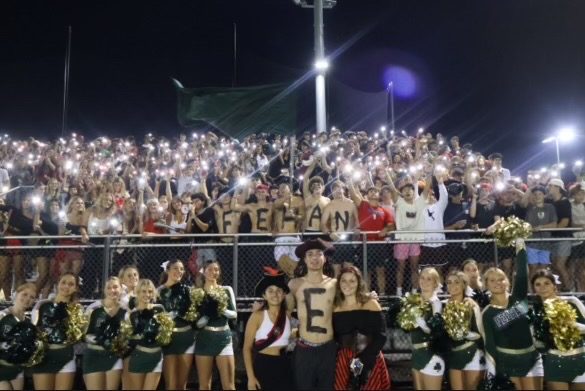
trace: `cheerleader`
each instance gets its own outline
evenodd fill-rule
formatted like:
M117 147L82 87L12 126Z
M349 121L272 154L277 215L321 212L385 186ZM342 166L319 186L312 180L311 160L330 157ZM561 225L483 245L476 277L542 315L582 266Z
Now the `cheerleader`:
M471 258L464 261L462 265L462 270L467 278L467 285L471 291L471 295L467 295L470 297L479 305L481 309L485 308L490 302L490 298L488 294L485 290L481 280L480 270L479 269L478 262Z
M123 291L120 301L120 305L128 311L133 310L136 306L136 298L135 289L140 277L138 269L135 265L125 265L119 270L118 277L122 285ZM122 382L122 389L127 389L128 362L130 358L126 357L123 361Z
M67 272L59 278L57 286L57 294L53 299L38 301L32 312L32 321L40 331L47 335L48 346L43 361L37 366L33 367L33 376L34 388L38 390L58 389L63 390L72 390L76 367L73 346L77 341L68 341L67 330L68 319L71 314L68 309L81 307L77 302L80 283L77 275Z
M26 322L25 317L25 311L33 305L36 295L36 288L34 283L26 283L16 288L16 295L12 306L0 311L0 345L4 351L11 338L11 330L20 322ZM0 390L23 390L24 382L23 367L10 363L5 358L0 355Z
M441 286L439 274L435 268L427 267L422 270L419 276L420 295L425 307L430 306L431 311L423 311L424 316L417 316L415 320L415 328L410 331L410 335L413 348L412 357L412 369L415 388L418 390L436 390L441 389L442 380L445 368L445 363L443 359L432 345L431 327L429 323L433 318L440 315L442 306L437 294Z
M544 379L549 390L585 390L585 346L582 334L585 333L585 307L581 301L573 296L559 298L556 285L560 283L550 270L539 270L534 275L531 281L534 291L541 301L535 305L536 320L534 324L536 341L537 346L545 352L543 360L544 372ZM573 322L563 316L563 313L574 313L574 318Z
M162 350L159 342L156 341L156 334L160 327L155 320L155 316L164 312L164 307L158 304L153 304L157 297L157 291L151 280L145 279L140 279L136 287L136 292L137 304L135 309L126 314L126 320L130 322L132 326L132 334L131 338L134 348L129 358L127 372L127 380L126 389L133 390L156 390L160 379L162 368Z
M248 382L248 390L264 389L269 390L283 389L285 390L292 389L293 380L290 362L285 353L286 348L289 343L291 332L290 318L287 312L285 299L290 290L287 285L283 273L266 267L266 272L255 288L255 296L264 298L263 306L258 310L252 313L246 325L243 353Z
M190 288L182 282L185 273L185 269L182 261L176 259L163 263L163 267L164 271L161 280L162 285L158 289L159 301L165 309L174 319L175 323L175 327L173 331L171 343L163 348L163 371L166 389L174 390L185 389L192 364L195 345L195 334L190 322L184 318L191 303L190 294Z
M122 360L117 354L111 351L112 338L116 337L120 329L120 325L124 318L127 311L120 306L120 298L122 294L122 288L118 277L110 277L106 282L104 299L91 304L86 311L86 315L89 320L85 338L87 344L83 359L83 376L87 390L117 390L120 384L122 368Z
M510 284L506 274L499 268L489 268L484 275L484 283L491 295L491 302L483 311L482 315L487 371L492 375L509 377L517 390L537 390L542 389L543 371L542 360L534 344L530 328L527 297L528 283L527 257L524 241L518 237L516 241L516 270L512 295L508 291Z
M449 369L450 386L452 390L467 390L476 389L483 376L485 358L482 350L481 335L481 311L478 305L471 299L464 296L471 293L471 289L468 287L466 275L462 272L453 271L449 274L446 280L447 290L450 296L443 310L443 317L445 321L446 330L450 337L450 345L447 357L447 362ZM461 323L461 317L450 317L451 314L460 314L461 310L470 315L469 324L459 330L458 336L454 333L453 326L457 327L457 323Z
M122 285L123 293L120 301L122 306L130 311L136 307L136 300L135 289L138 282L140 278L139 271L135 265L126 265L121 268L119 272L118 277Z
M214 360L216 362L219 370L223 390L235 390L235 365L231 331L228 323L228 319L236 319L237 315L234 294L231 287L219 285L221 270L218 261L210 261L204 267L204 289L208 299L213 295L220 297L227 302L227 308L222 313L200 310L203 315L196 324L200 329L197 334L197 340L195 349L196 361L200 390L211 390L211 385ZM217 307L217 303L208 307Z

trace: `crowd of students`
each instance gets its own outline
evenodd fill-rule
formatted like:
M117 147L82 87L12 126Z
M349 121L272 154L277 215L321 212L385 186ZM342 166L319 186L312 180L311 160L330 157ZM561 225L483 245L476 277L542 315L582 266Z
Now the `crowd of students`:
M495 262L493 248L483 243L445 243L440 240L477 238L480 234L469 233L470 228L486 228L497 219L514 215L528 220L536 229L534 237L541 241L529 243L529 262L533 270L550 265L562 278L564 290L585 290L585 274L580 266L585 258L585 245L582 240L585 223L585 192L579 164L574 166L566 187L560 167L530 172L524 182L503 166L501 154L494 153L486 157L468 144L419 130L415 135L382 131L369 135L365 132L343 132L336 129L320 134L305 133L291 145L293 139L275 134L257 134L238 141L207 134L179 135L175 140L148 134L141 143L132 138L86 140L77 133L50 143L32 139L16 140L5 134L0 143L0 186L5 193L0 214L4 248L0 252L0 286L7 300L15 288L33 275L40 295L47 298L59 275L67 271L83 277L82 297L95 298L100 288L100 249L82 247L89 243L100 244L101 235L126 235L116 243L186 243L186 247L119 247L113 254L113 272L130 263L136 263L147 278L157 279L159 259L181 258L193 279L205 261L220 260L226 269L232 262L233 253L229 247L212 248L214 243L232 243L234 234L255 233L248 242L274 242L274 246L241 247L239 273L248 272L250 282L260 277L259 268L266 258L291 277L298 261L293 251L303 234L320 236L339 245L334 262L335 271L352 264L360 267L361 252L346 242L358 231L376 232L367 236L368 242L376 245L366 261L370 263L368 279L381 295L402 294L417 286L419 264L447 264L444 269L458 268L465 259L474 258L483 270ZM513 254L501 247L496 256L510 278ZM253 282L240 285L242 296L252 296ZM42 248L31 250L18 249L26 244L43 244ZM547 232L551 228L575 228L578 232L561 231ZM428 232L442 229L464 231L447 233ZM47 235L62 235L61 239L42 239ZM77 247L49 248L54 244ZM185 239L182 234L199 235ZM221 238L204 235L221 234Z

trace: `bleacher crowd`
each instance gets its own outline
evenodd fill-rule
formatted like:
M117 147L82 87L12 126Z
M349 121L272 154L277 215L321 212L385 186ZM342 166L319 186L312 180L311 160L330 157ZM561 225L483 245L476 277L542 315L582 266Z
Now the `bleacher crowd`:
M263 311L256 308L248 322L243 350L249 389L272 387L389 389L390 379L380 352L387 336L379 303L365 292L368 281L380 296L419 292L406 298L399 317L400 326L411 334L414 385L418 390L439 388L447 365L452 389L476 388L486 368L491 375L505 375L519 389L541 389L543 372L548 382L582 383L581 372L573 376L553 368L575 368L562 363L568 349L559 339L543 339L544 368L529 331L524 305L529 287L544 300L556 299L555 283L560 289L585 291L585 273L581 265L585 258L585 188L579 164L574 164L571 182L564 183L560 166L529 172L525 180L511 175L498 152L485 156L456 137L448 138L419 130L413 135L380 129L376 134L332 131L293 138L271 133L250 136L241 141L226 139L212 133L180 135L174 140L147 134L141 142L133 138L85 140L79 133L51 142L0 138L1 223L0 282L4 298L14 303L0 313L5 354L0 356L0 385L18 389L23 386L21 365L32 366L36 389L72 388L75 369L73 346L83 339L87 345L83 359L84 382L88 388L156 389L162 372L167 389L185 388L194 356L200 389L210 388L213 363L218 366L223 389L234 389L234 356L229 321L237 318L234 290L219 282L231 266L234 244L242 243L237 271L253 274L241 295L264 298ZM11 354L35 338L21 338L25 308L32 306L38 293L40 297L33 310L32 322L50 341L42 361L15 364ZM518 216L532 225L533 238L493 251L493 243L482 240L500 218ZM116 239L109 279L101 281L100 246L109 235ZM291 363L284 353L294 325L287 310L297 309L299 335ZM437 348L436 317L442 318L450 340L446 353ZM124 332L123 318L129 326L132 349L121 355L115 341ZM98 299L85 310L86 323L83 327L78 297ZM556 322L544 309L534 319L547 319L546 332L554 334ZM448 300L443 307L436 294L442 292L440 274L446 276ZM367 348L358 354L355 329L368 337ZM453 326L457 311L465 312L466 326L462 329ZM369 244L367 260L356 244L362 238ZM585 309L574 300L575 313L585 317ZM568 321L579 334L580 317ZM515 281L512 296L507 293L510 281ZM154 285L162 271L159 288ZM569 346L584 345L580 339ZM485 270L483 285L478 276Z

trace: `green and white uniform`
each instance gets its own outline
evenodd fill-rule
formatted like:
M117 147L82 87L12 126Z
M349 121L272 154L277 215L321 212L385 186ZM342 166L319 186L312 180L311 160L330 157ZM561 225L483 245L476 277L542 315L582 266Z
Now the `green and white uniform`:
M172 317L175 322L171 343L163 348L163 355L174 355L193 354L195 346L195 332L191 324L180 316L184 315L191 303L190 296L190 289L186 284L178 283L170 287L164 286L158 287L159 297L159 302Z
M125 319L126 310L120 307L114 316L110 316L106 311L101 300L93 303L86 310L86 315L89 319L88 328L86 332L85 340L87 344L83 357L83 374L87 374L99 372L105 372L113 370L121 370L123 365L121 358L110 352L104 349L104 347L95 342L100 339L100 333L104 332L103 328L106 322L114 322L114 324L118 324Z
M73 345L67 345L66 327L67 317L55 316L58 307L61 312L63 309L63 303L56 303L52 300L42 300L37 302L32 312L32 321L40 331L45 333L47 336L48 345L42 362L33 368L33 373L43 374L44 373L54 374L59 373L76 373L76 367Z
M232 288L227 286L220 287L225 290L229 297L228 304L228 308L223 315L216 316L212 316L204 327L197 332L196 341L195 354L202 356L226 356L233 355L232 334L228 322L229 319L235 319L237 316L234 293Z
M162 350L159 344L154 340L155 336L148 332L148 330L153 330L154 316L159 313L165 312L161 305L156 304L150 309L139 310L137 308L126 314L126 319L129 319L133 328L132 343L134 344L134 348L129 358L128 368L129 372L136 373L162 372Z
M412 352L412 365L413 369L417 370L426 375L435 376L443 376L445 369L445 363L443 358L433 350L431 343L432 339L431 333L429 328L426 324L434 314L438 314L441 312L442 304L436 296L432 296L429 301L432 307L432 314L427 314L423 320L423 324L411 331L410 334L413 351Z
M489 371L512 377L535 377L543 375L541 357L535 347L530 327L530 321L528 315L528 305L527 296L528 282L527 255L524 249L517 254L515 263L516 271L512 294L508 299L507 307L490 304L483 310L482 317L487 366Z
M474 305L472 315L470 322L470 332L464 340L458 341L450 339L450 346L447 358L447 365L449 369L468 371L479 371L485 369L485 359L483 349L483 342L481 339L482 330L481 323L481 314L479 306Z
M543 349L544 380L548 382L579 383L585 383L585 341L581 340L581 346L575 348L567 351L560 351L554 342L554 338L547 338L546 342L536 340L537 346ZM577 316L576 320L582 334L585 327L585 306L574 296L563 298L557 298L560 300L567 300L570 305L575 309ZM551 337L555 337L550 335L550 327L545 332ZM549 322L544 322L547 327Z
M24 319L19 319L10 312L9 308L0 311L0 346L7 342L8 342L8 337L11 330L18 322L25 321ZM11 381L23 377L23 368L20 366L14 365L4 360L0 359L0 382L7 381Z

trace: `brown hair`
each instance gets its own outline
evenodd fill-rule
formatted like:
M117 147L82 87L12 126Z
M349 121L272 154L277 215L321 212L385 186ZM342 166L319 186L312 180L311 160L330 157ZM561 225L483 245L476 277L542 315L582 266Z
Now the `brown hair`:
M37 289L36 284L35 284L31 282L26 282L28 283L24 283L18 286L15 291L17 294L27 289L31 289L35 291L35 293L37 293Z
M354 266L350 266L342 268L337 279L335 295L334 302L334 306L340 306L344 298L343 294L340 287L341 279L342 275L347 273L352 274L357 278L358 284L356 294L356 298L357 302L363 305L370 300L367 290L366 284L362 277L361 272Z
M81 284L79 276L71 272L64 272L64 273L60 275L57 281L57 286L65 276L72 276L74 279L76 287L76 291L70 296L70 302L75 302L79 300L79 291Z

